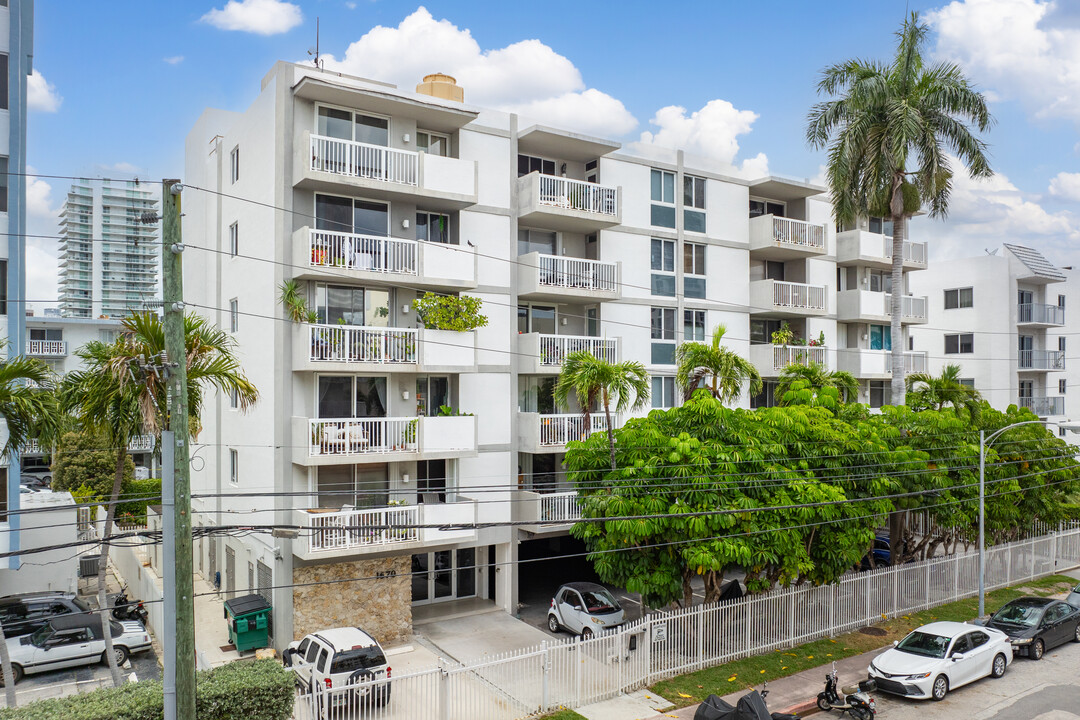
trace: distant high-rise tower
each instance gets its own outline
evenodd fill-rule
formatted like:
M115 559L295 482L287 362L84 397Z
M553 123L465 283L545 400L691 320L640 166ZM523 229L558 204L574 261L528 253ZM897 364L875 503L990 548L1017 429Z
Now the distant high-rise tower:
M158 230L156 224L142 224L142 213L156 211L158 202L152 191L134 181L102 180L98 181L80 180L72 184L60 214L59 294L61 314L66 317L96 318L104 315L117 318L152 306L158 297Z

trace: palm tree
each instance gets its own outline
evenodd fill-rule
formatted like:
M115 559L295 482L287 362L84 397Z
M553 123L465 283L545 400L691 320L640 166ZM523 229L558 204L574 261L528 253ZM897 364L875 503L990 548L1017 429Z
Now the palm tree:
M859 388L858 382L854 375L846 371L830 371L822 364L811 361L808 365L790 364L780 373L775 393L778 400L778 405L786 405L785 395L791 390L794 383L800 381L807 383L812 390L819 390L826 387L832 387L838 391L841 403L849 403L857 400Z
M58 432L60 421L54 394L47 388L51 375L47 366L39 360L19 356L0 362L0 418L6 423L8 436L2 452L5 456L14 457L13 453L33 438L48 445ZM0 681L4 682L7 707L16 707L13 671L4 634L0 626ZM9 490L5 487L0 489L5 494ZM31 381L35 386L28 385L26 381Z
M940 375L935 377L927 373L916 373L908 376L906 383L907 390L906 404L916 410L928 409L941 410L947 405L951 406L958 417L965 413L972 421L978 418L982 400L981 394L973 387L960 383L960 365L950 364L944 367Z
M649 375L641 363L633 361L613 363L598 358L583 349L567 355L553 393L556 404L566 408L571 394L575 395L582 410L585 426L590 427L591 411L598 400L604 409L612 470L616 469L614 430L612 416L612 403L616 412L642 409L650 398Z
M927 66L922 55L928 29L913 12L897 33L898 42L894 59L888 64L873 61L849 60L824 69L817 92L831 98L814 106L808 115L807 139L812 148L828 148L827 180L837 224L844 227L867 215L889 216L893 222L891 321L892 353L892 398L903 397L904 383L903 344L901 330L903 247L907 219L926 205L932 218L947 216L953 170L950 150L976 179L993 175L986 156L987 144L974 135L969 124L984 133L993 123L983 95L974 89L957 65L942 62Z
M717 325L710 345L698 342L684 342L676 350L676 383L683 391L684 399L688 400L699 387L705 387L720 403L727 403L738 398L745 383L749 383L750 394L755 395L761 391L762 382L760 375L754 365L731 350L721 345L721 341L726 332L725 325Z

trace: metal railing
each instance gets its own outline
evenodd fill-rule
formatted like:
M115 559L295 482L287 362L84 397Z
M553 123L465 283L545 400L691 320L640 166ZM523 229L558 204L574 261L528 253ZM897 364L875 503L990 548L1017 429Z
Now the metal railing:
M825 249L825 226L794 219L774 216L772 220L773 232L773 238L776 243L819 249Z
M413 364L417 363L418 333L417 329L408 329L339 325L309 325L310 361L317 362L374 363L383 364Z
M1056 325L1063 325L1065 321L1065 308L1055 305L1036 303L1019 303L1017 323L1032 323Z
M416 452L418 448L417 441L419 418L383 417L377 418L327 419L310 419L309 455L322 456L387 453L396 452Z
M568 355L574 352L586 351L597 358L612 363L617 362L617 340L593 337L539 334L540 364L544 366L557 366L562 365Z
M559 287L612 292L617 291L617 264L593 260L547 255L539 255L539 286Z
M311 510L303 513L304 534L308 539L308 549L312 552L353 549L418 541L419 506L395 506L372 509L343 509L339 511L327 511ZM387 527L396 525L413 527Z
M1040 417L1064 415L1065 397L1044 397L1020 397L1017 404L1021 407L1027 408Z
M614 217L618 215L618 195L617 188L562 177L539 174L539 205L595 213Z
M319 267L387 273L417 275L418 242L414 240L364 235L334 231L311 229L309 243L311 267Z
M414 186L418 186L419 166L419 153L324 136L310 135L311 170L353 177L372 179Z
M32 356L63 357L67 355L67 342L62 340L26 340L25 355Z
M545 446L560 446L572 441L578 441L583 440L593 433L606 430L606 420L603 412L590 414L590 422L587 426L582 414L542 414L539 419L540 445Z
M904 262L912 262L922 264L927 264L927 243L921 242L903 241L903 245L902 258ZM892 258L893 244L891 236L883 236L883 245L884 247L883 256L890 259Z
M774 281L773 288L773 306L778 307L784 307L821 310L826 310L825 286L782 281Z
M901 318L923 319L927 319L927 298L923 296L917 296L901 295ZM882 302L884 306L883 314L890 317L892 313L892 297L891 293L879 293L882 297Z
M773 345L773 370L782 370L791 365L808 365L813 362L823 365L826 363L826 348L822 346L801 346Z
M1041 350L1020 350L1018 357L1018 367L1022 370L1028 369L1033 370L1048 370L1057 371L1065 369L1065 355L1064 351Z
M928 354L924 351L906 351L903 353L904 359L904 374L923 373L928 372ZM885 373L892 373L892 355L891 351L885 351Z
M576 491L569 492L541 493L539 497L539 522L573 522L581 518L581 505Z

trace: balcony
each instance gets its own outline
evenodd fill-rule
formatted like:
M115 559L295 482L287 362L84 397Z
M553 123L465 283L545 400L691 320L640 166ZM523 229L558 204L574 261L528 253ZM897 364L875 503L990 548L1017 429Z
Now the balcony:
M892 367L892 352L887 350L853 349L838 349L837 354L837 370L850 372L858 378L867 379L891 379ZM918 351L904 351L905 375L928 372L928 356L926 352Z
M519 373L528 374L559 373L567 355L579 351L586 351L595 357L613 363L618 361L618 339L533 333L523 333L518 335L518 340L516 361Z
M306 466L355 463L364 461L385 462L462 457L475 455L477 446L476 433L476 418L472 416L448 416L444 417L382 417L330 419L297 417L293 419L293 446L302 450L294 454L293 461Z
M300 538L294 545L294 553L303 560L327 559L344 556L385 552L401 552L410 549L472 540L476 539L476 530L472 528L464 529L416 527L426 525L473 525L476 521L476 503L473 499L449 503L434 503L366 509L325 510L321 509L294 510L294 523L301 528Z
M306 132L296 145L296 156L294 164L294 186L303 189L342 192L343 185L353 190L361 190L382 199L416 201L420 199L431 210L456 210L477 203L476 162L316 135Z
M1036 303L1022 303L1017 305L1017 325L1024 325L1030 327L1056 327L1065 325L1065 308L1055 305Z
M521 525L522 530L536 534L554 532L564 532L582 517L580 502L576 491L544 493L529 491L519 491L517 495L520 511L519 520L529 524Z
M755 256L771 260L783 260L817 256L826 254L826 230L824 225L811 224L804 221L780 217L769 214L756 217L750 219L750 250Z
M881 269L890 269L892 262L892 237L880 234L857 230L838 233L836 252L838 265L860 264ZM903 241L903 269L926 269L928 260L928 248L925 242Z
M1047 397L1022 397L1018 398L1017 406L1029 409L1036 415L1040 417L1059 416L1064 415L1065 397Z
M542 414L531 412L520 412L518 426L519 452L548 453L564 450L567 443L587 439L592 433L605 431L606 423L604 412L592 413L588 426L580 413L570 414Z
M1065 351L1031 350L1021 350L1018 354L1018 371L1065 371Z
M750 346L749 359L763 375L774 376L790 365L808 365L812 362L828 366L828 349L823 346L795 346L783 345L755 344Z
M533 172L517 179L519 221L525 224L536 224L548 229L589 233L621 223L620 188Z
M465 246L320 230L303 226L293 234L292 276L297 279L320 280L353 280L361 282L399 283L404 280L411 286L434 289L458 290L475 288L477 284L476 255L472 248Z
M750 282L750 297L751 313L774 315L796 315L813 316L826 314L827 310L826 290L825 286L774 280L769 279Z
M476 369L475 333L411 328L392 328L361 326L309 324L295 325L293 344L293 369L297 371L352 372L367 370L418 372L440 371L449 372L468 372Z
M62 340L27 340L25 347L25 355L32 357L66 357L67 353L67 342Z
M143 453L153 451L155 446L155 435L142 435L134 438L129 442L128 449L128 453ZM47 454L52 451L43 448L37 439L31 439L21 450L21 455L36 455Z
M888 324L891 320L891 294L861 290L845 290L837 294L837 320L843 322L860 321ZM901 299L901 322L905 324L921 324L927 322L927 297L904 295Z
M618 299L620 294L619 287L620 264L587 259L534 253L517 257L518 295L523 298L554 301L576 300L583 302L591 302Z

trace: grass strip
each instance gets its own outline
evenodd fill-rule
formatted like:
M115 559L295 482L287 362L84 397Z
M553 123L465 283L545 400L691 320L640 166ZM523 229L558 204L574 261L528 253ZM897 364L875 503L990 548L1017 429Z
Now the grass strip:
M539 720L587 720L585 717L569 709L563 709L556 712L542 716Z

